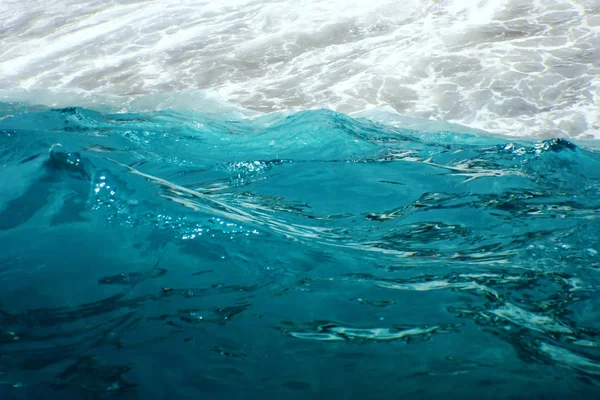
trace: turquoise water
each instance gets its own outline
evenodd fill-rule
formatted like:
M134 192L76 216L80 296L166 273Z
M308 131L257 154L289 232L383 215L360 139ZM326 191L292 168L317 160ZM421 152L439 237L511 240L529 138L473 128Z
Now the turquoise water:
M437 398L569 398L592 395L600 390L600 356L599 261L600 153L588 145L559 139L531 142L449 130L430 132L388 126L327 111L310 111L247 120L232 115L171 111L131 114L107 114L79 108L52 109L0 103L0 399L51 398L103 399L222 398L338 398L342 399Z

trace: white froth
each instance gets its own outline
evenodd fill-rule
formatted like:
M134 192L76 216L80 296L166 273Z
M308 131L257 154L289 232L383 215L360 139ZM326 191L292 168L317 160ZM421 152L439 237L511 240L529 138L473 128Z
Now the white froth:
M379 0L258 0L190 1L81 0L18 1L0 0L0 97L6 101L27 101L51 105L107 105L119 108L179 106L212 111L237 107L262 112L318 108L330 108L347 113L390 108L405 116L448 121L488 131L520 136L564 136L581 138L600 137L600 4L595 0Z

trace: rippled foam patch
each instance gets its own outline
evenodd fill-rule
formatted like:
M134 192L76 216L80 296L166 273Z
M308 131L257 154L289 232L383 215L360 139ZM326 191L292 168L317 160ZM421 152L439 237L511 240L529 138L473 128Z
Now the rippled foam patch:
M149 1L133 0L43 1L22 0L0 13L0 34L2 38L0 99L58 106L111 104L119 108L193 107L205 113L221 101L259 112L329 108L346 114L386 106L403 115L438 120L449 120L476 128L514 136L587 138L600 137L600 112L598 108L600 84L600 8L597 0L405 0L401 1L323 0L292 1L242 0L183 2L176 0Z
M2 398L222 398L227 397L272 398L342 397L346 398L431 397L437 396L519 398L590 396L598 392L600 366L598 313L599 261L600 153L590 145L558 139L528 142L460 132L452 125L434 132L379 124L326 110L239 120L229 115L172 111L130 114L105 114L76 107L57 109L0 103L0 285L0 394Z

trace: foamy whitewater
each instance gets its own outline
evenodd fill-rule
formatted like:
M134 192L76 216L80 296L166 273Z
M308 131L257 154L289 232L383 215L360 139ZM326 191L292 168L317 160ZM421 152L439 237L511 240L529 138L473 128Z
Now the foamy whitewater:
M217 1L14 1L0 0L0 400L358 399L596 399L600 391L600 121L600 3L596 0Z
M266 1L130 1L61 1L1 0L0 5L0 96L6 101L24 101L55 106L109 106L131 110L179 107L193 108L204 112L218 104L228 104L263 113L279 110L331 109L345 113L376 109L408 116L453 122L491 132L515 136L588 138L600 137L600 5L597 0L421 0L390 1L376 0ZM371 112L371 118L377 119L379 112Z

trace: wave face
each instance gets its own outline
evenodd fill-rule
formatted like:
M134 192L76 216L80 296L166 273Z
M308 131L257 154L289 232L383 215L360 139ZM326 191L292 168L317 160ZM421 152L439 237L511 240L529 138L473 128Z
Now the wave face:
M234 105L264 113L282 110L330 109L347 114L376 107L390 107L399 114L458 123L491 132L517 136L590 138L599 137L600 45L600 8L596 0L446 0L364 1L360 0L278 1L255 0L199 1L66 0L62 1L5 0L0 15L0 96L6 101L26 101L54 106L92 106L111 104L120 109L151 109L182 104L206 113L206 94Z
M425 132L374 123L329 111L307 111L248 120L225 114L172 111L108 114L76 107L55 109L0 103L0 280L0 397L5 398L296 398L433 398L452 393L459 398L592 398L600 385L599 264L600 153L588 144L563 140L513 141L447 129Z

